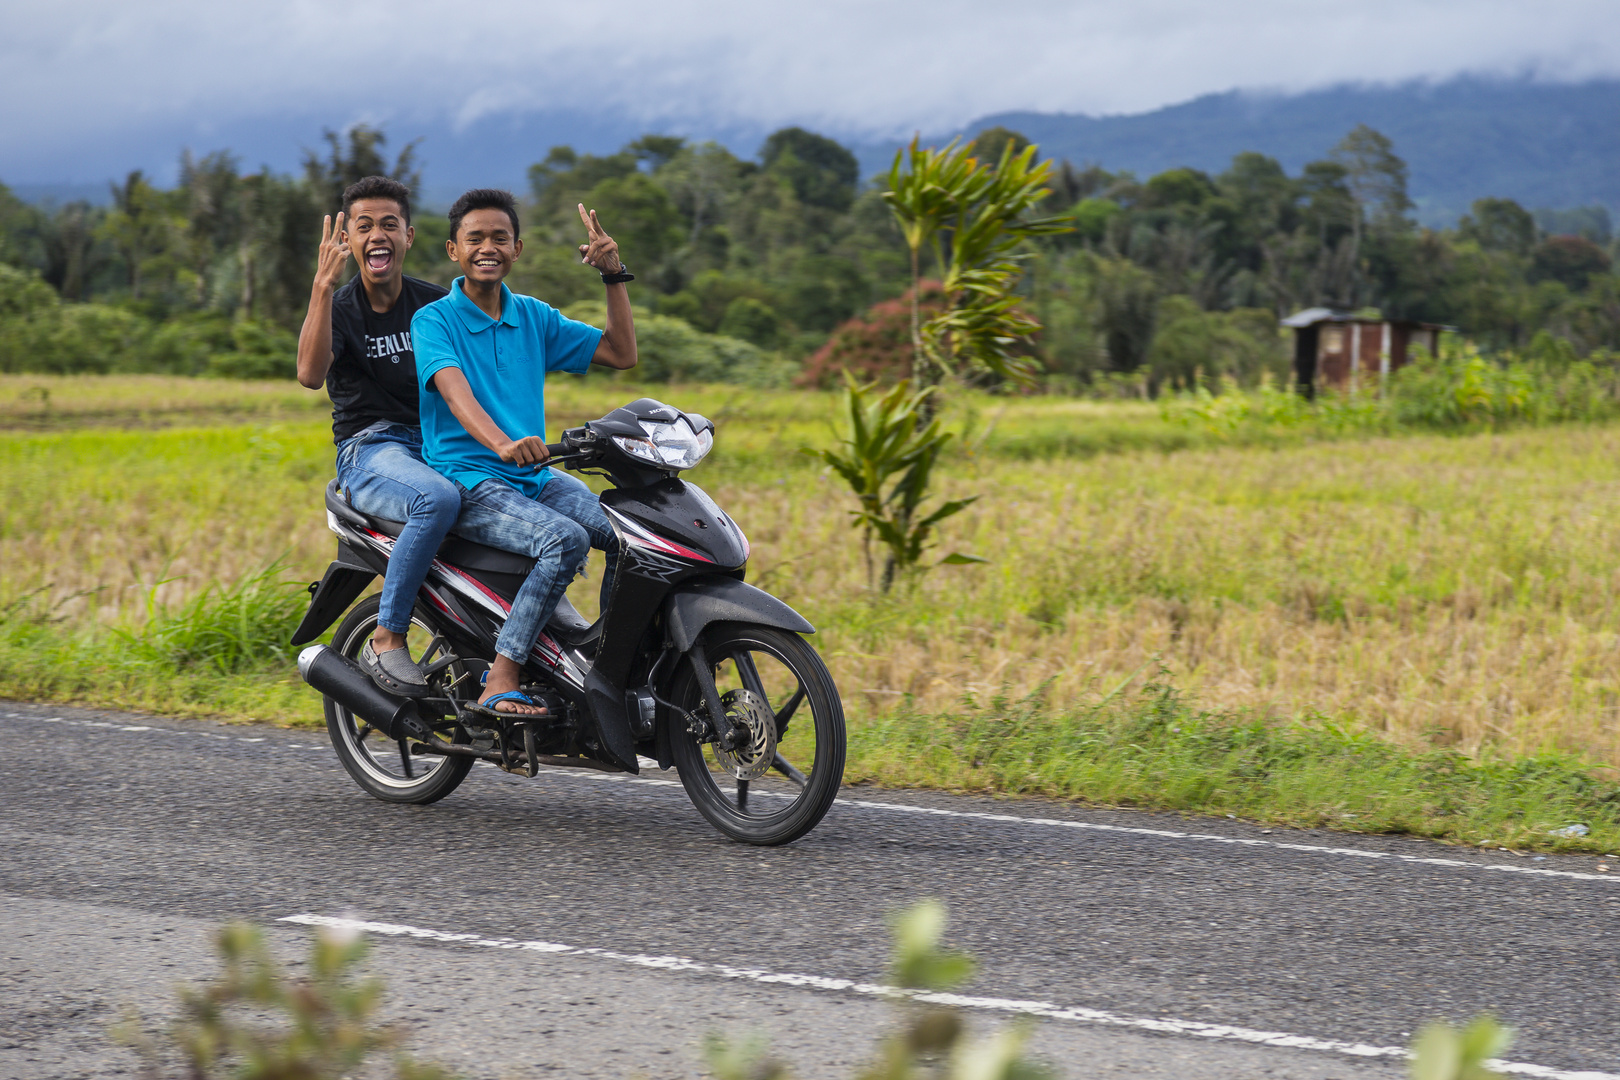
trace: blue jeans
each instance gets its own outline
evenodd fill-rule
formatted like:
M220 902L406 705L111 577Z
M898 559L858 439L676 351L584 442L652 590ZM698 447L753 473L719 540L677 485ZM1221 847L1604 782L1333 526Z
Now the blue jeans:
M454 529L458 535L495 548L525 554L538 560L517 594L497 642L497 653L521 665L526 661L543 627L554 613L574 575L582 572L590 547L607 553L602 592L605 609L616 562L618 542L597 497L579 479L554 471L534 500L499 479L487 479L470 490L457 483L462 495L462 513Z
M364 514L405 523L395 542L384 579L379 620L384 628L403 635L409 628L414 602L438 549L462 509L459 487L422 462L420 429L395 424L381 431L353 436L339 445L337 457L337 478L351 505Z

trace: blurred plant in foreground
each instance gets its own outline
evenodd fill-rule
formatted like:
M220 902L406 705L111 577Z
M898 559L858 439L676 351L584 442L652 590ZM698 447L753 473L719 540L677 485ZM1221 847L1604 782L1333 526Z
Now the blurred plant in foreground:
M891 968L895 997L902 1014L902 1028L881 1042L875 1061L858 1075L858 1080L1046 1080L1053 1074L1023 1056L1032 1025L1019 1021L983 1039L970 1039L959 1011L937 1000L971 976L975 964L966 955L940 947L947 912L938 901L923 901L897 917L893 923L894 951ZM768 1056L764 1041L758 1036L734 1044L712 1034L705 1043L707 1061L717 1080L780 1080L790 1074L787 1065Z
M1491 1061L1507 1050L1513 1039L1513 1031L1485 1013L1460 1029L1445 1023L1436 1023L1425 1026L1413 1041L1412 1080L1498 1080L1502 1075L1488 1067Z
M452 1075L435 1065L418 1063L399 1051L404 1035L399 1029L375 1023L384 988L377 979L358 979L356 969L367 950L361 937L323 930L314 937L306 978L290 978L271 957L260 930L249 925L234 924L221 930L217 944L226 969L222 977L208 987L182 989L180 1018L163 1033L150 1034L137 1016L131 1015L114 1030L114 1038L138 1052L147 1080L184 1076L188 1080L334 1080L355 1075L374 1055L392 1053L396 1080L447 1080Z

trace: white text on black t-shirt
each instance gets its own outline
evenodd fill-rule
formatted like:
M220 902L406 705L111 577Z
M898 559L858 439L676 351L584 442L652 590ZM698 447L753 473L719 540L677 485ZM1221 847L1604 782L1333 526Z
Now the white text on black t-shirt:
M387 359L396 364L400 362L402 355L413 353L409 330L396 333L386 334L381 336L365 335L365 350L368 357L374 359Z

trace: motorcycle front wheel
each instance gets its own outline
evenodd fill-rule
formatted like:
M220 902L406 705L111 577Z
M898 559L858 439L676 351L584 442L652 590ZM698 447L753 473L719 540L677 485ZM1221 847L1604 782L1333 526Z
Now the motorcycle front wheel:
M744 843L765 846L786 844L808 833L828 811L841 785L846 753L845 722L836 686L817 652L798 635L773 629L728 623L709 626L701 640L722 702L736 724L772 724L772 732L759 731L763 774L744 778L738 774L758 771L716 749L712 727L693 732L687 716L668 716L672 755L685 791L698 811L726 836ZM706 716L705 695L689 662L684 660L671 686L673 703L694 716Z
M450 794L466 778L474 759L460 756L412 755L408 739L392 740L330 698L324 700L329 737L341 763L358 785L380 801L428 805ZM381 597L373 595L352 609L334 634L331 647L350 659L357 659L377 627ZM411 626L407 633L407 647L419 664L432 661L438 629L431 613L419 605L413 610ZM453 742L466 742L465 734L453 725L439 724L440 733ZM458 664L443 674L453 679L460 673Z

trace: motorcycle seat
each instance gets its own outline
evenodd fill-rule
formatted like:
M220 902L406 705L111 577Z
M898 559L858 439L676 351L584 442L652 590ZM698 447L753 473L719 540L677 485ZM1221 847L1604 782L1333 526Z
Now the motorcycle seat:
M437 559L470 573L498 593L510 600L534 566L535 560L528 556L484 545L450 533L436 552ZM396 539L404 527L404 523L364 514L349 504L334 478L325 489L325 505L330 512L353 527L370 530ZM598 627L582 616L565 595L545 628L552 636L569 645L581 645L595 637Z

